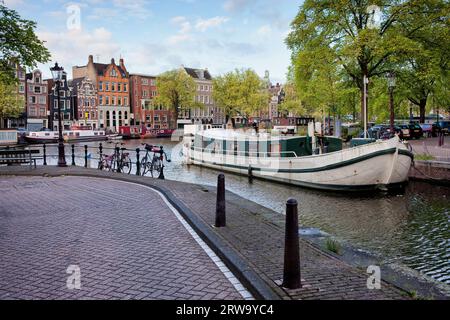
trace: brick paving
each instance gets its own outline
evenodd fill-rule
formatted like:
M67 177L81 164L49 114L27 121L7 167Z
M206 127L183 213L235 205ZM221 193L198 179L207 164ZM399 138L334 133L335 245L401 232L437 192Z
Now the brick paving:
M438 138L429 138L417 140L410 140L409 143L411 146L414 154L426 155L430 155L434 157L434 160L439 161L443 161L450 162L450 136L444 136L444 146L438 146Z
M151 178L121 175L74 167L65 169L40 167L36 170L29 171L23 168L8 168L9 173L32 174L38 175L47 174L57 175L64 172L68 174L81 175L85 174L99 176L106 176L132 182L136 182L151 186L163 187L171 192L203 221L205 225L218 234L226 245L234 249L269 286L283 299L407 299L407 293L383 281L380 290L369 290L366 286L368 275L365 271L352 266L321 250L306 240L300 239L300 249L302 276L305 285L303 289L297 290L286 290L280 286L283 274L284 234L284 216L232 194L227 194L227 228L213 229L216 196L214 188L173 181L163 181ZM3 172L0 168L0 177Z
M0 299L243 299L240 294L183 226L159 195L145 187L111 180L79 177L0 177ZM66 283L69 276L66 272L69 265L79 265L81 273L81 290L68 290Z

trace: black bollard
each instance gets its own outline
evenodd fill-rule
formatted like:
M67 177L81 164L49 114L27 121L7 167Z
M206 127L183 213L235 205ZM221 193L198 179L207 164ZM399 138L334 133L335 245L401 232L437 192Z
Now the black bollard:
M85 162L84 167L87 168L88 164L87 166L88 152L88 147L86 144L84 147L85 158Z
M282 286L289 289L296 289L301 288L300 258L299 253L298 217L298 202L294 199L288 199L286 206L286 217L285 240L284 265L283 280Z
M141 166L139 158L140 156L140 148L137 148L136 151L136 175L139 176L141 175L141 171L140 166Z
M222 173L218 175L217 193L216 212L215 227L219 228L221 227L225 227L226 225L226 213L225 192L225 177L223 173Z
M248 179L249 183L253 183L253 170L251 165L249 165L248 170Z
M44 160L43 165L45 166L47 165L46 152L46 145L44 142L43 147L43 162Z
M72 166L75 166L76 165L75 160L75 146L73 143L71 147L72 151Z

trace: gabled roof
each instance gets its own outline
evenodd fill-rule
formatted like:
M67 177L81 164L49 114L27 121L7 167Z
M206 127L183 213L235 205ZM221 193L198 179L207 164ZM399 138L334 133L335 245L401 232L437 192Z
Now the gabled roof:
M184 67L185 71L192 77L196 79L203 80L203 79L208 80L212 80L212 76L211 75L207 69L200 69L188 68ZM204 78L201 78L201 75L203 72Z

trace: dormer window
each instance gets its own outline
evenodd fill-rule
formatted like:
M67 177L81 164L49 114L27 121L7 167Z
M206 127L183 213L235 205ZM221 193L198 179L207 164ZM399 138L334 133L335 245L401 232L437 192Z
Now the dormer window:
M118 75L116 70L113 68L110 73L110 76L113 77L117 77L117 75Z

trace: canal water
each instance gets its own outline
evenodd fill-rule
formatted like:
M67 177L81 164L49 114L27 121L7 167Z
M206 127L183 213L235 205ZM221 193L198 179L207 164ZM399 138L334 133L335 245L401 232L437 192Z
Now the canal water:
M422 182L411 181L403 194L394 195L375 193L368 195L359 195L324 192L289 186L256 179L251 183L244 177L232 174L226 174L226 188L242 197L284 214L286 200L292 197L299 201L299 218L302 226L318 228L334 237L338 240L381 257L387 263L401 263L419 271L443 283L450 284L450 188ZM124 147L131 149L142 148L141 142L164 146L172 162L165 165L165 179L215 186L217 179L217 171L195 166L187 166L182 163L181 144L168 139L124 140ZM96 146L100 143L88 143L88 151L93 158L98 157ZM82 146L86 143L80 143L76 148L76 155L84 154ZM48 154L57 154L56 147L48 147ZM77 164L84 165L84 158L76 158ZM90 163L93 168L98 165L94 158ZM69 161L70 150L67 146L66 153ZM102 143L106 147L113 147L112 144ZM105 149L104 154L113 152ZM49 163L56 162L53 158Z

